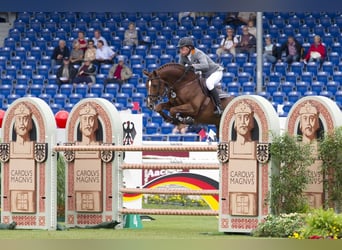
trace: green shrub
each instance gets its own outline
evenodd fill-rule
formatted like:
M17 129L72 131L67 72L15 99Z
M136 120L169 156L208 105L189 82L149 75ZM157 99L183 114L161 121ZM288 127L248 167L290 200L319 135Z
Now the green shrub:
M304 215L297 213L293 213L289 214L280 214L279 216L273 215L268 215L263 222L259 223L257 228L252 231L252 235L256 237L288 237L292 235L294 231L296 231L304 225Z
M342 237L342 214L336 214L333 209L326 209L328 210L320 209L316 209L309 213L308 213L305 219L305 223L303 227L299 230L297 230L293 233L292 238L303 239L311 239L326 238L337 239Z

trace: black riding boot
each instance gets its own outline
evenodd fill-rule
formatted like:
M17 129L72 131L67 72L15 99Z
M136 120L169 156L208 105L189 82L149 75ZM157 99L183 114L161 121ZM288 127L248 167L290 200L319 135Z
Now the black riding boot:
M214 88L213 90L209 91L214 101L216 109L214 112L214 114L219 115L221 115L223 111L222 112L220 97L219 99L219 95L216 89Z

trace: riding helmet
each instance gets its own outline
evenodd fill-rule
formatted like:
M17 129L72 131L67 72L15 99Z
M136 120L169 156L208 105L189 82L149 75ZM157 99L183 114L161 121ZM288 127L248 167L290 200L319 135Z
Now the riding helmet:
M194 47L193 39L190 37L184 37L180 39L177 46L179 48L187 46L190 46Z

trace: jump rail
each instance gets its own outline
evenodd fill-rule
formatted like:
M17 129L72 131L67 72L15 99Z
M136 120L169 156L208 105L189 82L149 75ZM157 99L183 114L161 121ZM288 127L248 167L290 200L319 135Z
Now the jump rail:
M140 188L142 189L134 188L122 188L121 187L120 192L124 193L141 194L139 193L150 194L175 194L194 195L218 195L220 191L216 190L198 190L178 189L180 188L174 189L169 189L171 188L165 189L158 189Z
M218 216L219 212L218 211L210 210L185 210L167 209L121 209L119 212L123 214L143 214L148 215L152 214L157 215L185 215L204 216Z
M204 169L208 170L210 169L215 170L219 169L219 165L217 164L186 164L182 163L162 164L134 164L124 163L121 165L121 169Z
M85 146L81 145L75 146L55 146L53 149L58 152L61 151L145 151L164 152L166 151L171 152L179 152L190 151L194 152L211 151L217 151L217 145L197 145L189 146L185 145L163 146L138 146L130 145L126 146L104 145L89 145Z

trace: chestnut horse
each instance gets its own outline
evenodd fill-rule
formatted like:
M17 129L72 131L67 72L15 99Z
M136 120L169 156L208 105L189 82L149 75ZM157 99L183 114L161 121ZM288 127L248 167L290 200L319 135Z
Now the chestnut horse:
M147 107L157 112L163 117L165 121L175 124L183 123L188 124L196 123L197 124L212 124L216 125L217 135L219 130L220 116L214 114L214 104L207 92L208 92L204 82L205 79L191 70L186 70L186 67L180 64L174 63L168 63L151 72L147 72L145 69L144 73L148 78L146 83L147 93L148 95L146 101ZM225 93L221 91L220 97L224 94L221 100L223 110L233 98ZM158 102L163 99L167 101L158 103ZM163 111L169 111L169 114Z

